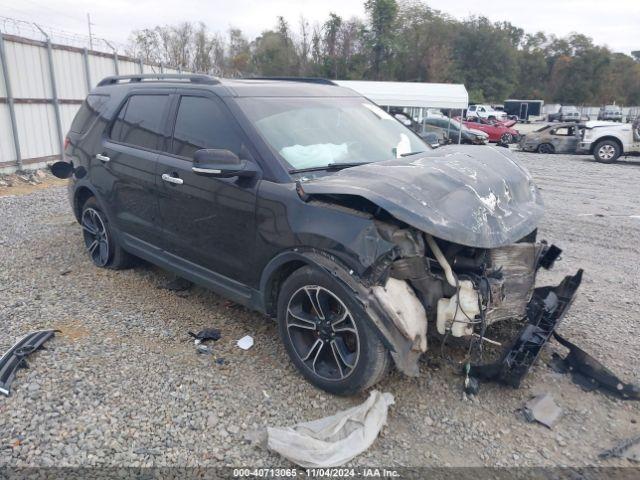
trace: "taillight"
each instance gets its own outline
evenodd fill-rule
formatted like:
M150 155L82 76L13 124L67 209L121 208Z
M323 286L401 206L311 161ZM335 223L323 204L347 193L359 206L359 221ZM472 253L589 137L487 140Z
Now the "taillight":
M64 140L64 144L63 147L65 151L70 144L70 139L67 137L66 136Z

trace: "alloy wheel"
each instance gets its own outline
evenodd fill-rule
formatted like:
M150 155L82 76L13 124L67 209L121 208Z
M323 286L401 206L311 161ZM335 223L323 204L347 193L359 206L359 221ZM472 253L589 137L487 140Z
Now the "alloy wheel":
M360 339L357 326L350 311L338 297L326 288L315 285L307 285L297 290L289 300L286 313L286 329L295 353L304 365L316 375L326 380L333 381L343 380L352 374L358 362L360 351Z
M92 208L86 208L83 213L81 223L86 248L92 260L97 266L102 267L106 266L109 260L109 240L105 224L99 212Z
M615 150L614 146L613 146L609 144L605 144L599 148L598 153L599 157L604 160L609 160L613 158L615 154L616 150Z

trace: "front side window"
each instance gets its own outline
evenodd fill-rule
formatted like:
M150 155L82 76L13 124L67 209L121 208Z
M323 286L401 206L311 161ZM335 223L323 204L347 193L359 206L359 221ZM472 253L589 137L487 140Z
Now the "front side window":
M241 155L242 141L229 115L220 103L209 98L193 96L183 96L180 101L174 131L172 153L183 157L192 158L196 150L203 149L224 149L229 150L240 157Z
M132 95L121 109L112 127L110 138L117 142L153 150L158 149L161 139L161 130L164 119L164 114L168 99L168 95L143 95Z
M264 139L292 169L321 168L331 164L347 164L376 162L396 158L406 154L424 151L429 148L416 134L401 124L393 117L377 106L361 98L285 98L241 98L237 100L240 107Z

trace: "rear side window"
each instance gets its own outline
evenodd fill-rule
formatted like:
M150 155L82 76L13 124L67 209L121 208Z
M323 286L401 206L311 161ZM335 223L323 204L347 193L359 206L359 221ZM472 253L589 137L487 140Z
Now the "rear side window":
M114 141L153 150L158 148L161 137L161 131L164 119L164 114L169 96L160 94L146 95L132 95L121 109L112 127L110 138Z
M90 94L82 104L75 117L70 127L71 132L82 134L88 131L88 130L95 120L104 109L109 99L109 95L104 95Z
M241 137L228 113L220 103L209 98L192 96L183 96L180 100L174 131L172 150L173 154L185 157L192 158L195 151L206 148L227 149L240 156L242 141Z

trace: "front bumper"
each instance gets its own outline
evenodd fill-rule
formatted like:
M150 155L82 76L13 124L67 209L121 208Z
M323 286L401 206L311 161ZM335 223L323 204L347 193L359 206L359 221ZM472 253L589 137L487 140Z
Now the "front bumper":
M470 376L485 380L490 380L517 387L537 358L543 347L552 335L571 305L582 279L583 272L581 268L575 275L566 277L557 287L541 287L535 289L526 309L526 322L511 345L504 350L500 360L492 364L478 365L472 365L469 372Z

